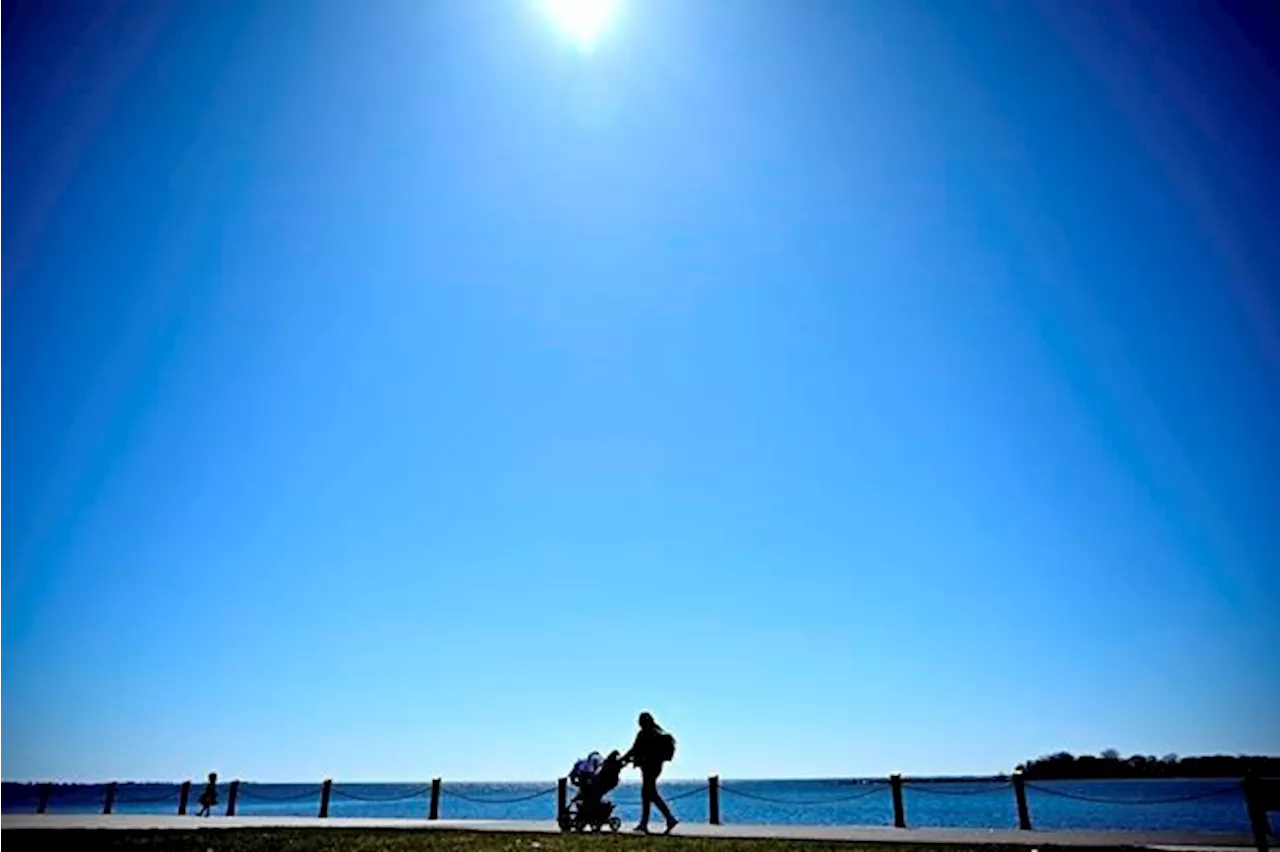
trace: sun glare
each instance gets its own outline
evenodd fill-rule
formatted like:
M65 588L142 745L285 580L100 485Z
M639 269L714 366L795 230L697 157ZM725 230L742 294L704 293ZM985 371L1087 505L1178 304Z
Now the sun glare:
M588 51L593 49L610 23L616 7L616 0L544 0L544 5L557 26L575 45L579 50Z

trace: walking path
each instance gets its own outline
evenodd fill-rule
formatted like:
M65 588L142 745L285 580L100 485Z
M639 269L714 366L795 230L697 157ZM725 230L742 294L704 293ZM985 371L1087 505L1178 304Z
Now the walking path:
M703 823L681 823L674 832L678 836L833 841L895 845L931 844L965 846L1003 844L1027 847L1136 847L1177 852L1224 852L1253 849L1252 839L1248 835L1202 834L1183 832L1072 831L1037 831L918 828L904 829L878 827L803 825L711 825ZM202 828L276 828L442 830L521 833L560 833L555 821L505 820L450 820L249 816L200 818L156 815L44 815L5 815L0 820L2 829L93 829L174 830Z

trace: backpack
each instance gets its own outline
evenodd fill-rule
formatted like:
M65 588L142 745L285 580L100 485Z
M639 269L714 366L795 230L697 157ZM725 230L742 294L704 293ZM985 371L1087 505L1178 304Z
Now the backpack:
M664 761L669 761L673 759L676 749L676 741L673 735L664 731L658 736L657 747L657 756Z

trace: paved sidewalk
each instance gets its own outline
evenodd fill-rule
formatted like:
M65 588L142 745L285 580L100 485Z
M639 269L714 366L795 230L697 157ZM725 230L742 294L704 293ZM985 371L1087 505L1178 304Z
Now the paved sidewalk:
M990 844L1003 844L1033 847L1135 847L1182 852L1245 850L1254 848L1248 835L1201 834L1181 832L1078 831L1036 831L917 828L901 829L878 827L803 825L758 825L742 824L715 826L703 823L681 823L674 833L681 836L836 841L900 845L922 844L967 846ZM200 818L156 815L6 815L0 818L0 829L116 829L155 830L269 828L448 830L524 833L559 833L555 821L340 818L249 816Z

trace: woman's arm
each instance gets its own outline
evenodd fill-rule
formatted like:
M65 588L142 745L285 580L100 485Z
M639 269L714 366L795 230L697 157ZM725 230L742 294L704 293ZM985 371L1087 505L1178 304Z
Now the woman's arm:
M631 762L636 752L641 746L643 736L643 732L638 732L631 748L623 755L621 759L624 764Z

